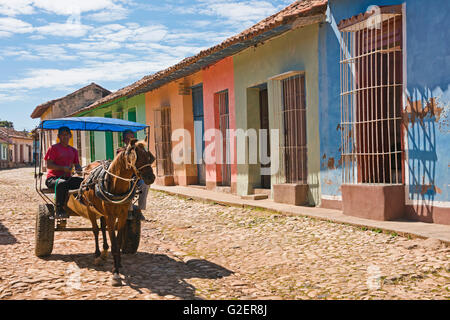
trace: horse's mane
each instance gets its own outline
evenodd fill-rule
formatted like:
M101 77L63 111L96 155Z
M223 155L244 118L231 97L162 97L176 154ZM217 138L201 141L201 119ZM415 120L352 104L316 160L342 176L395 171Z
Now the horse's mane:
M121 151L113 160L110 166L115 168L117 166L125 168L126 166L126 162L125 155L126 149L122 151Z

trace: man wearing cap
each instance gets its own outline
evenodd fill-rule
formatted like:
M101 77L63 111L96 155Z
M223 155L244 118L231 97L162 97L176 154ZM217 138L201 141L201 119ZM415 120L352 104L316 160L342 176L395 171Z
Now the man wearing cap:
M79 163L78 151L68 144L72 136L70 129L67 127L61 127L58 131L58 137L60 142L50 147L47 152L44 159L46 161L48 170L47 178L45 182L49 189L55 189L56 201L56 215L60 218L68 218L69 214L63 210L69 190L78 189L84 179L80 177L72 177L72 171L74 167L77 172L83 171Z
M149 189L149 187L141 178L137 183L137 189L140 191L138 201L138 214L141 220L145 220L145 218L142 213L142 210L146 210L147 197ZM127 130L123 132L123 134L122 139L125 146L117 149L115 154L118 154L126 149L126 146L134 136L133 132L129 130Z

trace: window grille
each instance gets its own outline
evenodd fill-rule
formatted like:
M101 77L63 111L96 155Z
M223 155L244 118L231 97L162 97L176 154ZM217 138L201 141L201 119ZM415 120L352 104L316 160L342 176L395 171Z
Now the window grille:
M229 118L229 109L228 90L222 92L216 93L217 97L219 112L219 128L223 138L222 141L222 164L221 168L222 180L222 186L230 186L231 182L231 172L230 153Z
M339 25L341 36L340 74L341 92L340 96L341 118L340 122L343 177L343 183L394 184L402 184L402 148L401 122L402 88L403 84L402 73L402 15L398 6L383 7L379 13L377 26L368 22L375 22L373 12L366 15L366 20L361 21L361 14L358 19L354 18L342 21ZM356 23L351 21L360 19Z
M301 74L281 80L282 94L282 118L284 121L284 144L282 147L284 154L285 169L286 179L286 183L292 183L307 184L307 155L306 122L306 106L305 83L305 76Z
M171 156L172 147L171 144L171 122L170 117L171 115L169 106L166 106L159 109L155 110L155 119L154 123L155 133L156 166L157 176L159 177L164 176L173 175L173 166Z

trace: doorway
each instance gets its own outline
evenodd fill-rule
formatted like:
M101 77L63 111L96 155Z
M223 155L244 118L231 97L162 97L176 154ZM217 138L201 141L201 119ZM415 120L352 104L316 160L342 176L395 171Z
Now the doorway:
M266 132L266 139L260 143L260 147L264 148L266 150L260 150L260 155L266 157L270 158L270 135L269 124L268 101L268 91L266 86L260 90L259 96L260 116L260 140L262 132ZM265 189L271 189L271 175L261 174L261 187ZM263 171L270 169L271 165L270 160L269 162L265 164L261 163L261 169L267 169Z
M198 185L206 185L206 169L203 156L205 148L204 135L204 123L203 100L203 88L202 84L192 87L193 114L194 120L194 137L196 161L197 165L197 169Z

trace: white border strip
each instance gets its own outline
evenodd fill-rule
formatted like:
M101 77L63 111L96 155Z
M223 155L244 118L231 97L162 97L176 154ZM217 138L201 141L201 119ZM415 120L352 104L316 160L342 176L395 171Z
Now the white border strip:
M342 201L342 196L340 196L326 195L322 194L321 197L322 199L327 200L333 200Z
M403 51L402 49L403 59L403 67L402 65L403 73L403 85L402 92L403 90L402 99L403 108L402 112L405 112L407 105L407 97L408 99L407 90L407 43L406 39L407 37L406 14L406 3L403 3L402 6L402 41ZM404 165L404 172L405 180L404 178L405 190L405 203L407 204L414 201L409 199L409 169L408 165L409 161L408 146L408 124L406 124L406 129L404 133L404 152L405 156Z
M450 208L450 202L445 201L441 201L421 200L408 200L407 202L406 200L406 205L411 206L427 206L443 208Z

